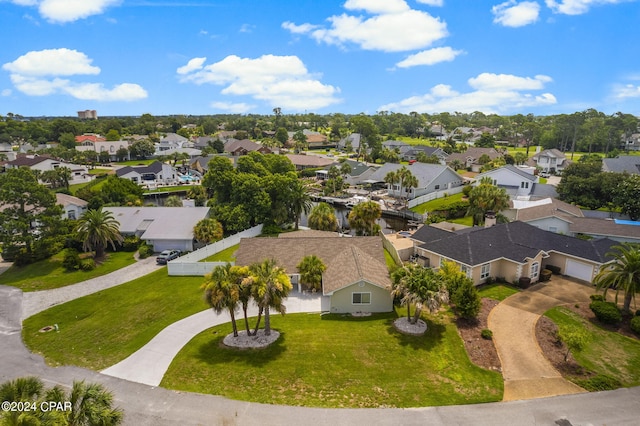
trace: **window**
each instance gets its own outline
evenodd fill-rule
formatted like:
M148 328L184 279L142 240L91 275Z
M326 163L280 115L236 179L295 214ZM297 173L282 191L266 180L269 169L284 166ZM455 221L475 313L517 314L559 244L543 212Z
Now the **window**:
M461 264L460 263L460 268L461 272L465 274L468 278L471 278L471 268L468 267L468 266Z
M366 304L370 304L371 302L371 293L352 293L352 304L357 305Z
M490 273L490 264L487 263L487 264L482 265L481 269L481 273L480 277L481 279L485 279L489 277Z
M557 233L557 227L551 226L549 228L550 233L551 232Z
M538 277L539 271L539 264L538 262L534 262L531 266L530 273L530 278L532 278L533 279Z
M521 188L529 188L529 182L521 182Z
M76 213L74 210L70 210L69 212L68 210L68 219L73 220L77 219L76 218Z
M440 185L435 185L435 190L439 190L440 189Z

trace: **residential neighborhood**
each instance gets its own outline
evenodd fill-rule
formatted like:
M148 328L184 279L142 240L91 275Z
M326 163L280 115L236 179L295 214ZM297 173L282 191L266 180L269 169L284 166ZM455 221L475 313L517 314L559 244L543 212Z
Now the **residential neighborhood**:
M229 130L231 123L219 122L206 137L195 123L164 132L104 136L92 130L36 150L10 143L1 161L0 185L1 291L6 291L0 332L20 333L28 351L41 353L47 359L96 370L106 377L181 390L192 378L174 363L191 369L196 359L182 351L197 345L206 329L223 339L208 349L210 356L220 356L219 349L248 354L273 348L310 346L314 357L328 356L326 351L349 351L346 340L363 347L381 345L401 363L415 363L441 381L450 373L431 364L434 358L460 353L459 374L471 377L478 368L488 376L448 395L455 403L512 401L600 390L587 381L598 370L575 377L563 371L562 362L571 345L546 329L545 312L571 308L588 324L606 321L605 308L619 315L611 335L623 335L640 349L631 309L636 288L610 281L615 271L635 256L640 240L637 169L632 151L609 156L528 145L524 137L500 138L500 128L426 124L413 136L344 134L337 137L329 128L309 126L301 119L278 139L278 129L257 131ZM105 302L114 309L103 344L118 346L118 354L106 359L91 341L76 341L73 336L90 334L88 323L61 310L94 309ZM338 341L336 349L297 339L294 328L315 327ZM519 380L512 380L514 345L528 349L519 362L541 364ZM516 340L503 327L522 327L520 320L532 314L529 330L538 330L538 337L523 333ZM166 336L173 324L193 320L181 341ZM399 408L433 404L430 393L417 391L417 404L394 400ZM133 340L144 327L154 328L137 349L116 343ZM620 376L610 390L640 384ZM50 335L65 341L63 351L53 349ZM197 391L232 396L227 390L211 391L208 384ZM348 371L354 364L340 359L335 368ZM579 357L575 349L570 362L578 368ZM378 370L377 350L368 355ZM151 358L147 355L156 351L173 353ZM388 379L385 388L396 389L395 379ZM535 383L550 370L542 388ZM404 344L416 349L407 354L402 350ZM435 351L425 357L415 351ZM47 319L53 311L57 322Z

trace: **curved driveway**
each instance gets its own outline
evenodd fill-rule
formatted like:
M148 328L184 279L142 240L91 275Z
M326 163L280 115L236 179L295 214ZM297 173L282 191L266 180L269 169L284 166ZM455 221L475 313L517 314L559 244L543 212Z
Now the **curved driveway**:
M569 281L560 277L554 276L550 282L538 284L526 290L511 296L499 304L491 311L488 321L488 326L492 330L497 351L501 361L504 381L504 401L527 399L586 392L584 389L562 378L561 374L550 364L539 348L535 334L536 323L541 315L552 307L564 304L590 301L589 296L594 293L593 287Z

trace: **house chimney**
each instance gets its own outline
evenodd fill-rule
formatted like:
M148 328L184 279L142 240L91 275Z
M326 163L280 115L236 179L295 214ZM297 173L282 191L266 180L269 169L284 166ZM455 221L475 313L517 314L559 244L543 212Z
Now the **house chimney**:
M487 211L485 215L485 228L488 228L496 225L497 223L496 216L495 212L491 211Z

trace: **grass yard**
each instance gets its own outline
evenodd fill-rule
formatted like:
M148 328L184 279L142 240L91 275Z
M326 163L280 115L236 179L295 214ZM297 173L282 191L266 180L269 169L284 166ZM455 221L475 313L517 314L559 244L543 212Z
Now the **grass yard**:
M573 355L577 362L584 368L599 375L611 377L619 382L625 387L640 386L640 341L622 335L618 333L603 329L592 323L566 308L557 307L545 312L546 316L556 323L560 330L571 328L579 328L587 331L591 335L590 343L580 352L574 352ZM589 388L589 383L576 379L578 385Z
M482 298L488 298L496 300L501 301L514 294L518 293L520 290L515 287L506 284L500 283L495 283L493 284L483 285L478 288L479 293Z
M204 277L169 277L165 267L146 276L122 285L74 300L51 308L23 321L23 338L28 348L33 352L43 355L50 366L75 365L100 371L122 360L142 347L164 328L177 321L207 308L200 287ZM38 329L58 323L59 332L40 333Z
M457 194L449 195L450 196L440 198L421 204L410 209L410 210L420 214L422 214L436 210L444 210L450 205L457 202L461 202L463 197L462 192Z
M203 262L235 262L235 253L239 248L239 244L230 247L209 257L201 261Z
M482 369L471 364L456 328L447 314L427 321L429 330L423 337L409 336L398 333L391 324L400 313L388 313L359 319L341 315L293 314L272 316L272 327L281 333L279 340L268 348L257 350L237 350L222 346L222 340L231 330L230 323L214 327L193 338L175 358L160 386L176 390L220 395L228 398L262 403L322 407L415 407L478 403L500 401L503 393L503 380L499 373Z
M177 192L187 192L190 188L190 186L186 185L180 185L176 186L171 186L161 187L157 189L151 190L145 190L143 195L146 194L156 193Z
M150 165L148 164L150 164L158 160L156 159L147 159L143 160L132 160L113 163L114 165L125 166Z
M94 181L90 182L89 182L78 184L74 184L69 186L69 191L74 195L81 189L91 184L93 184ZM106 181L106 179L102 178L98 178L98 182L94 184L91 188L96 191L99 191L101 187Z
M64 250L48 259L43 260L32 264L20 267L14 265L2 274L2 284L19 288L26 292L52 289L66 286L107 274L136 262L131 252L122 252L108 253L107 259L101 264L91 271L79 271L67 272L62 265L64 254Z

